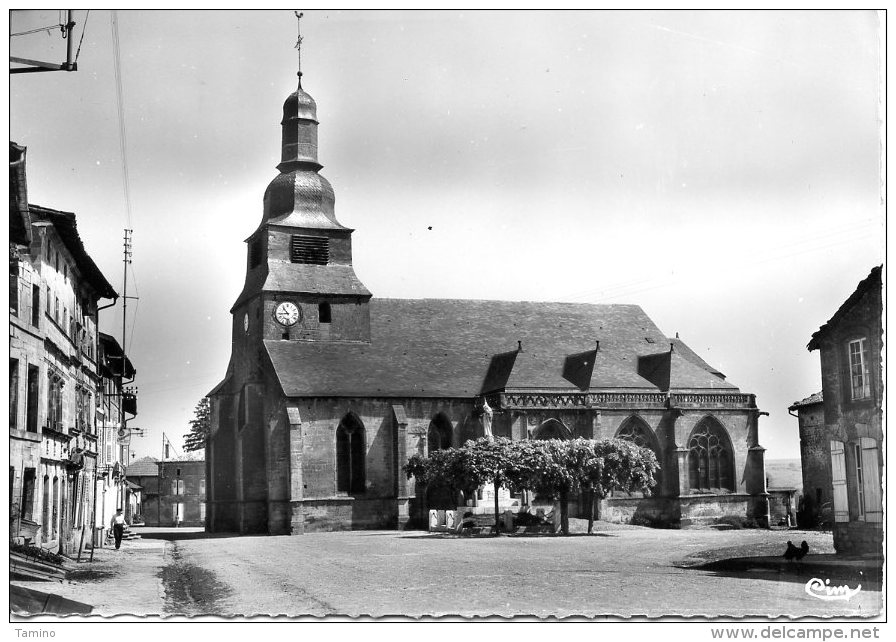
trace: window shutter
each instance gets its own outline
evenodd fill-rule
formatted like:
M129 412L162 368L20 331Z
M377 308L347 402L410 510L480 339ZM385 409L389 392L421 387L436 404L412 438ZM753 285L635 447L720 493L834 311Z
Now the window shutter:
M831 452L834 519L835 522L849 522L849 517L846 474L845 455L845 447L843 442L837 441L831 441L830 446Z
M862 437L860 441L863 469L863 479L865 506L865 521L882 523L882 497L881 480L878 463L878 448L877 443L873 438Z

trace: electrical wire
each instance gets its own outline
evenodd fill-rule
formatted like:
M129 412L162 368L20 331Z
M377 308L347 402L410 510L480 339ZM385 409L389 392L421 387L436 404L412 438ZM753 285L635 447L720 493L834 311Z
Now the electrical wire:
M750 261L751 265L758 265L828 249L838 246L859 241L872 236L876 233L875 224L872 218L858 223L852 222L819 234L772 248L767 252L757 255ZM587 290L580 290L562 295L562 300L595 300L606 301L618 299L665 287L674 281L675 277L670 275L616 283L599 288ZM736 265L722 271L735 272L741 268Z
M131 204L129 174L127 159L127 141L124 114L120 54L120 48L117 15L117 11L111 10L111 16L114 71L116 90L120 146L122 161L124 195L126 203L126 210L127 228L132 229L131 216Z
M125 353L130 353L130 349L133 344L133 338L135 334L135 329L139 308L139 297L134 297L135 302L131 325L128 338L128 347ZM133 275L133 268L132 270L132 277ZM136 292L136 286L135 289Z
M10 37L14 37L28 35L41 32L47 32L49 35L49 32L56 29L60 29L64 32L64 25L60 23L60 24L45 27L37 28L31 30L20 32L10 34Z
M127 228L132 230L132 203L130 189L127 136L125 122L120 46L117 11L112 10L110 16L112 31L113 57L119 127L119 136L122 165L122 175L125 201L126 205L126 218ZM133 343L134 332L139 306L139 298L135 297L136 302L131 327L131 331L127 343L123 348L125 355L129 353ZM134 291L139 295L134 270L131 266L131 274L134 281ZM126 271L130 262L129 261L125 266Z
M81 48L86 30L87 23L89 16L90 10L87 10L85 17L84 23L82 27L82 31L74 61L76 64L80 54Z

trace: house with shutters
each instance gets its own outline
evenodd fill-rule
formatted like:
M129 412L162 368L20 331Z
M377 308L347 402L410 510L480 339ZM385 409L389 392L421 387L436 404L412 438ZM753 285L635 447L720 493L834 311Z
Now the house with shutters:
M823 391L816 400L822 402L824 438L816 441L816 447L824 450L830 465L830 494L832 506L834 545L839 554L882 555L883 529L883 507L882 503L883 437L882 414L883 388L882 345L883 334L882 313L882 265L874 268L827 322L812 335L807 349L820 352ZM804 464L804 468L816 470L818 466L811 460ZM817 476L824 481L827 470Z
M247 239L246 280L232 307L231 359L221 382L210 393L210 433L206 451L209 530L298 535L307 531L403 527L445 499L427 496L401 470L410 455L457 445L487 434L513 439L622 437L653 449L662 467L659 485L650 497L611 497L602 511L605 518L628 522L636 518L682 525L708 523L728 514L768 521L768 499L755 396L740 390L678 338L665 335L639 306L507 301L375 298L356 275L352 258L352 230L336 220L334 188L319 172L317 104L303 88L301 71L298 87L283 104L279 172L264 192L261 221Z
M100 480L106 460L101 451L104 423L102 411L103 387L98 342L98 313L119 297L86 250L78 231L75 214L29 203L26 176L26 148L10 142L10 325L9 340L10 363L9 392L10 414L10 539L70 554L94 540Z
M145 457L132 462L127 471L127 481L138 489L141 500L138 511L134 516L144 525L153 527L182 526L196 527L205 525L206 513L206 464L200 453L188 453L184 456L159 460L153 457Z
M124 508L126 518L130 523L135 515L130 509L133 504L131 488L128 484L125 476L130 458L130 446L131 434L123 422L127 415L136 416L136 396L126 390L124 384L134 379L136 371L117 340L107 333L98 332L99 373L100 377L97 401L97 426L98 440L96 525L98 529L109 530L111 517L116 514L118 508Z
M142 524L149 526L157 526L159 522L160 499L158 459L148 456L133 461L127 466L126 473L127 487L133 490L139 501L135 501L133 515L126 515L127 522ZM130 502L124 505L129 506Z
M206 465L200 451L172 459L166 459L158 462L158 526L174 526L205 527L206 513Z

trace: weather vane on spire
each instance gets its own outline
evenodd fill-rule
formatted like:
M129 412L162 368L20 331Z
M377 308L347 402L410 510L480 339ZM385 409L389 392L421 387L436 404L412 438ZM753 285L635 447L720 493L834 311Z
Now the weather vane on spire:
M298 70L299 82L301 82L302 71L301 70L301 46L303 39L301 35L301 19L305 14L298 11L294 11L295 15L297 19L297 41L295 47L298 53Z

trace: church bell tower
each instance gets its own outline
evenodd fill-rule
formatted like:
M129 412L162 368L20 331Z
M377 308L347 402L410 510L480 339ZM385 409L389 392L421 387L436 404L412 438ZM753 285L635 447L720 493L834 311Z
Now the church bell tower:
M355 275L352 265L351 229L339 224L334 213L335 198L332 186L320 173L322 166L318 161L317 106L312 97L303 89L300 58L297 90L288 96L283 106L281 156L277 175L266 188L263 201L263 217L259 226L246 241L248 248L245 286L232 309L235 341L239 335L262 340L364 342L370 341L369 301L372 295ZM300 56L302 39L300 34L296 46Z

